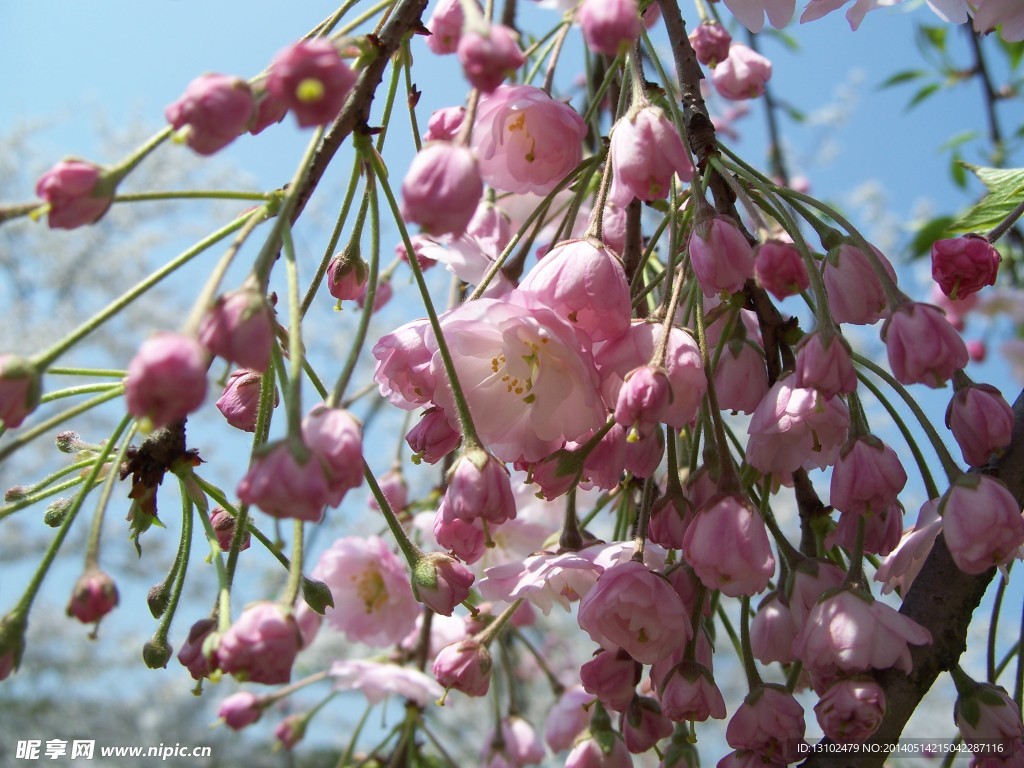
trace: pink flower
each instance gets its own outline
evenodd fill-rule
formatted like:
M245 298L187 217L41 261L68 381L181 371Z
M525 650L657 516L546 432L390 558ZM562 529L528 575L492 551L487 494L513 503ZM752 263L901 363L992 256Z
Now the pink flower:
M726 711L723 697L709 669L701 663L685 661L676 666L658 686L663 715L676 722L696 721L703 722L709 718L725 719Z
M257 420L262 378L261 374L250 370L240 369L232 372L216 406L231 426L246 432L254 432Z
M763 521L747 499L737 495L720 495L700 508L684 534L683 545L684 556L704 585L711 589L716 589L731 597L759 593L765 589L775 570L775 563Z
M474 638L469 638L445 647L437 656L433 664L432 671L439 683L447 689L454 689L471 696L484 696L488 692L492 665L491 655L486 647Z
M240 500L246 503L253 504L269 515L280 518L291 518L313 522L318 522L322 519L325 506L330 502L332 497L323 466L317 457L307 456L303 462L296 457L288 442L284 441L268 445L264 451L254 459L246 475L239 484L236 491Z
M974 4L974 29L978 32L983 34L993 31L996 27L1000 27L1000 35L1006 42L1018 42L1024 40L1024 10L1014 0L977 0Z
M818 723L827 737L833 741L842 744L864 742L877 730L886 712L886 701L883 689L875 681L853 678L838 681L829 688L814 708Z
M837 527L825 536L825 547L830 548L834 546L844 547L851 551L855 548L861 519L865 524L863 545L865 553L884 556L889 554L899 545L903 530L903 507L897 500L888 506L865 516L854 512L841 512Z
M212 155L229 144L238 136L246 131L254 115L254 100L249 84L237 77L208 73L197 78L188 85L182 97L165 109L165 117L176 131L188 126L184 135L189 147L201 155Z
M357 299L365 293L368 277L368 266L364 260L357 255L341 252L333 257L329 263L327 269L328 292L340 301Z
M941 387L950 379L955 371L966 366L969 359L966 347L960 335L936 308L925 304L908 302L894 311L883 326L882 338L886 345L890 367L896 379L903 384L922 383L933 388Z
M1000 454L1010 443L1013 424L1013 412L999 391L990 385L973 383L956 391L946 411L946 424L950 428L966 462L971 466L980 467L988 463L993 453Z
M67 615L74 617L84 624L97 623L119 604L119 594L115 583L109 575L93 567L85 572L77 581L73 589L66 611Z
M638 109L634 109L616 123L611 134L611 158L613 173L609 199L618 206L625 207L635 198L645 201L667 198L674 173L683 181L689 181L693 175L693 164L674 125L660 108L648 105Z
M406 436L406 440L414 454L413 461L424 460L431 464L436 463L449 454L458 446L461 440L461 434L452 428L448 419L442 410L438 408L433 408L426 410L418 423L412 428Z
M751 750L773 764L797 762L800 758L805 726L802 707L785 687L772 684L766 684L752 690L734 714L727 727L726 738L729 745L738 750Z
M966 744L970 747L981 745L980 751L994 742L1001 742L1005 745L1019 745L1024 734L1024 725L1017 705L1002 687L987 683L976 683L969 690L958 696L954 711L954 719Z
M157 334L143 343L129 365L125 385L125 396L129 413L138 418L148 418L155 428L164 427L181 419L199 407L205 398L207 385L206 374L209 361L207 352L199 342L187 336L166 332Z
M400 469L392 468L377 480L381 491L392 511L398 514L405 510L409 502L408 497L408 486ZM370 494L368 501L370 507L375 510L380 511L380 506L374 496Z
M445 616L451 616L455 607L467 599L475 577L471 571L452 557L439 553L432 553L423 557L413 573L412 585L414 596L436 613Z
M455 53L458 48L464 22L464 14L460 0L438 0L426 27L432 32L426 39L427 46L435 54L442 55Z
M644 696L636 696L620 719L620 726L627 749L634 754L641 754L653 748L659 741L672 735L674 728L672 722L663 715L659 704L655 699Z
M594 701L594 697L579 686L568 688L550 710L545 725L545 739L552 752L559 752L570 749L578 736L586 729L590 717L588 711L585 707Z
M580 26L588 48L593 51L613 56L632 45L640 36L642 28L637 0L585 0L576 12L576 21Z
M486 550L486 536L481 518L466 520L454 517L446 510L447 502L443 498L434 517L433 533L439 546L450 551L466 563L473 564L482 558Z
M519 286L520 292L535 299L551 309L569 324L585 332L593 342L610 340L622 335L629 327L632 312L628 285L622 263L612 251L597 241L583 240L571 240L558 244L528 273Z
M693 518L693 510L689 501L684 496L669 493L660 497L653 505L649 522L648 535L649 540L667 549L680 549L686 529Z
M709 66L713 69L718 63L727 57L732 38L728 31L719 23L713 22L702 22L691 31L688 37L699 62Z
M373 536L368 538L345 537L337 540L320 558L310 576L327 584L334 599L334 607L325 611L327 623L343 633L350 642L358 642L377 647L386 647L397 643L412 630L420 607L414 598L406 568L381 538Z
M271 65L267 83L267 90L272 96L285 104L295 114L299 127L307 127L327 125L337 117L357 79L355 74L342 59L333 43L325 39L313 39L296 43L278 54Z
M980 474L964 474L957 478L939 502L938 513L942 517L944 537L954 561L959 569L967 573L980 574L992 567L1010 562L1017 555L1017 551L1024 542L1024 520L1021 513L1021 506L1003 483L994 477Z
M827 291L829 307L834 321L840 324L848 323L861 325L872 324L885 315L888 305L886 294L881 281L874 270L867 255L857 246L845 242L830 249L824 264L823 279ZM874 254L894 284L896 275L891 263L875 248Z
M793 662L795 658L792 653L792 646L797 630L788 601L784 601L779 592L771 592L762 600L750 624L750 637L753 656L764 664L778 663L787 664Z
M636 686L640 682L642 667L624 649L616 650L601 650L589 661L583 664L580 669L580 678L585 690L596 696L610 709L620 712L625 710L636 694Z
M830 561L817 559L806 559L799 562L794 571L789 592L790 608L797 631L802 629L809 614L824 593L841 585L846 575L843 570Z
M428 143L417 154L402 183L402 215L408 221L420 224L424 231L435 236L447 234L458 236L464 233L483 194L483 184L480 167L472 150L444 141Z
M724 347L715 369L714 380L720 410L751 414L755 412L769 390L769 384L764 356L760 347L749 341L728 341Z
M470 28L461 35L456 50L465 76L472 86L484 93L492 93L501 85L505 78L520 68L525 62L525 57L518 45L515 31L503 25L493 24L483 31Z
M260 373L266 371L270 363L271 349L274 342L272 313L262 293L254 287L246 287L222 296L203 315L198 332L199 340L212 355L216 355L241 366Z
M422 139L424 143L432 141L454 141L457 137L465 119L466 110L464 106L453 106L440 109L432 113L428 121L427 129L424 133ZM444 2L452 1L461 8L460 0L444 0Z
M522 768L522 766L540 764L546 755L543 745L530 723L521 717L513 715L501 720L500 733L490 732L484 740L484 748L481 756L483 768L501 768L506 765L510 768Z
M816 389L827 399L833 398L838 394L849 394L856 391L857 385L856 371L852 362L852 352L846 340L840 335L831 335L827 338L820 332L813 332L803 338L797 348L796 361L796 385L801 388Z
M437 383L430 364L435 348L429 322L425 319L419 319L406 324L382 337L371 350L376 361L374 373L381 395L400 408L411 410L430 401Z
M777 29L785 27L792 18L795 8L795 0L725 0L725 4L737 19L752 32L757 33L761 31L764 25L766 13L770 24Z
M829 503L839 511L867 515L883 511L893 503L906 484L907 475L894 450L874 435L867 435L851 441L844 445L833 470Z
M312 409L302 422L302 435L305 443L323 468L329 494L328 505L338 506L348 491L360 486L363 478L362 425L349 411L320 405Z
M301 644L301 637L294 618L289 610L276 603L264 601L249 605L239 617L220 638L217 648L217 658L221 669L240 680L271 685L290 682L291 669Z
M266 704L264 700L247 691L243 691L229 696L222 701L218 710L218 716L224 721L226 725L234 730L239 730L258 721L261 717Z
M845 589L819 601L810 612L794 643L793 652L810 670L825 674L835 671L843 673L857 673L872 669L886 669L894 667L908 674L913 670L908 644L923 645L932 643L931 634L923 627L867 594Z
M567 757L565 763L565 768L632 768L633 764L630 754L623 740L615 734L608 752L593 736L576 744Z
M515 518L516 510L509 473L504 464L482 450L477 449L471 452L464 452L454 465L448 476L448 483L445 493L445 511L449 519L456 518L468 521L480 518L495 526Z
M216 535L221 550L225 552L229 551L235 530L235 517L219 506L210 511L210 521ZM251 544L251 535L248 530L244 533L238 551L243 551L249 548Z
M0 355L0 421L7 430L19 427L27 416L37 408L41 395L41 377L29 360L13 355Z
M705 295L710 297L720 293L733 293L742 289L744 284L754 274L754 259L752 247L743 234L729 218L716 216L695 225L689 241L689 251L692 268Z
M110 207L113 201L114 189L106 182L104 169L96 164L74 159L62 160L41 176L36 185L36 194L48 204L48 226L52 229L72 229L98 221Z
M304 737L308 720L305 715L295 714L286 717L279 723L275 729L275 736L280 746L287 750L292 749Z
M977 235L966 235L959 238L936 241L932 246L931 252L932 264L932 277L940 286L944 294L954 300L976 293L986 286L994 285L1001 260L1000 254L984 237Z
M282 121L287 113L289 107L285 102L269 93L264 87L262 93L258 91L255 94L256 101L255 114L248 129L249 133L254 136L259 134L267 128Z
M213 658L207 658L203 651L204 642L214 631L217 625L213 619L207 618L197 621L190 629L188 635L179 652L178 657L179 662L188 669L193 679L200 680L208 677L213 670L219 668L216 659L216 653L213 654Z
M892 4L887 0L858 0L847 10L846 17L853 31L857 30L867 12ZM850 0L812 0L808 4L800 18L800 23L816 20L841 7ZM930 4L934 4L935 0L931 0Z
M758 283L780 300L807 290L810 284L810 278L799 250L791 243L775 240L769 240L758 245L754 250L754 270Z
M922 568L938 534L942 529L942 521L937 512L939 499L931 499L922 505L916 525L905 531L898 545L881 563L875 574L875 579L883 583L882 593L887 594L898 588L901 594L905 594Z
M480 170L485 182L501 191L517 193L531 192L546 196L582 160L582 143L588 129L580 116L568 105L553 99L541 89L531 86L503 86L481 98L473 131L472 144L480 163Z
M360 690L371 705L378 704L391 694L414 702L422 708L442 696L444 692L437 682L419 670L390 663L385 663L359 659L335 661L331 666L329 673L337 690Z
M602 573L594 587L581 601L578 614L579 625L599 644L608 649L620 647L641 663L650 664L671 653L675 647L688 641L692 633L683 603L664 577L653 573L642 563L629 561L608 568Z
M592 560L581 553L568 551L560 554L542 552L508 563L488 568L484 579L477 586L485 599L512 602L519 598L525 598L547 615L555 602L568 612L570 603L589 593L602 571Z
M719 94L726 99L737 100L756 98L764 93L765 87L772 74L772 64L768 59L746 46L734 43L730 46L728 56L715 66L712 76L712 81Z

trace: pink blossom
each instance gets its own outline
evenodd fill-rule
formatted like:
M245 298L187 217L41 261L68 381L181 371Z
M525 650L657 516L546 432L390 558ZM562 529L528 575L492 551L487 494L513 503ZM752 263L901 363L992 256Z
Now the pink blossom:
M701 663L685 661L675 667L665 679L657 686L661 692L660 698L663 715L676 722L696 721L703 722L709 718L725 719L726 711L723 697L709 669Z
M908 302L894 311L883 326L882 338L886 345L890 367L896 379L903 384L922 383L933 388L941 387L950 379L955 371L966 367L969 357L964 342L960 335L936 308L925 304Z
M790 608L795 626L798 632L803 627L809 614L824 593L839 586L844 580L846 575L843 570L830 561L818 559L806 559L799 562L794 570L789 592Z
M936 241L932 246L931 252L932 264L932 277L938 283L944 294L954 300L973 294L987 286L994 285L1001 259L1000 255L987 239L978 235L966 235L959 238Z
M72 616L85 624L97 623L119 604L119 595L115 582L108 574L94 567L86 571L75 583L66 611L68 616Z
M630 754L623 740L615 734L608 752L593 736L576 744L566 759L564 768L632 768L633 764Z
M570 240L558 244L528 273L519 286L521 292L553 310L560 318L587 334L593 342L611 340L623 335L629 327L632 312L629 290L622 262L612 251L599 242L590 240Z
M797 630L789 604L778 592L771 592L762 600L750 624L750 638L753 657L765 664L778 663L787 664L793 662L795 658L792 653L792 646Z
M217 648L217 658L221 669L240 680L271 685L290 682L291 669L301 644L301 638L295 619L289 610L274 602L264 601L249 605L220 638Z
M391 694L413 702L423 708L444 694L437 682L419 670L390 663L384 663L361 659L349 659L334 662L331 666L329 673L337 690L358 690L362 692L370 705L378 704Z
M758 245L754 250L754 270L758 283L766 290L780 300L807 290L810 284L810 278L799 250L791 243L778 240L768 240Z
M973 294L953 300L946 296L937 284L933 284L929 297L930 303L939 308L954 327L961 332L965 329L967 315L979 307L980 301L978 294ZM998 308L1000 299L997 293L994 298L981 307L983 311L994 305Z
M730 46L728 56L715 66L712 76L712 81L719 94L726 99L737 100L756 98L764 93L765 87L772 74L772 65L770 60L744 45L734 43Z
M482 558L486 550L486 536L483 526L482 518L467 520L452 516L447 510L446 500L443 498L435 515L433 527L434 536L439 546L452 552L466 563L473 564Z
M489 687L492 664L491 655L485 646L473 638L467 638L444 648L438 654L433 664L432 671L439 683L447 689L454 689L474 697L487 695Z
M492 731L484 740L484 749L481 756L482 762L481 768L501 768L505 766L512 768L522 768L522 766L540 764L546 756L544 746L530 723L521 717L513 715L501 720L500 729L500 737Z
M765 589L775 570L775 563L763 521L747 499L737 495L720 495L698 510L683 537L683 555L704 585L711 589L716 589L731 597L759 593Z
M258 414L262 377L260 373L245 369L239 369L232 372L220 397L215 405L231 426L246 432L254 432Z
M897 500L883 509L864 515L854 512L841 512L837 527L824 537L826 549L835 546L844 547L851 551L855 549L860 521L864 520L864 532L863 547L865 553L885 556L891 553L899 544L903 531L903 507Z
M264 88L262 92L256 91L254 95L257 100L255 106L255 113L247 131L252 135L258 135L272 125L280 123L288 112L288 106L285 102L271 94Z
M510 603L519 598L526 598L546 615L550 613L552 605L557 602L567 612L570 607L570 602L578 600L590 592L602 571L592 560L580 553L569 551L559 554L543 552L519 560L488 568L485 577L477 586L484 598L490 600L501 600Z
M866 593L845 589L822 599L812 609L794 643L793 652L811 670L826 674L836 670L842 673L857 673L872 669L886 669L894 667L908 674L913 670L908 644L925 645L932 643L931 634L924 628Z
M955 704L954 719L966 744L970 747L980 746L979 753L994 742L1000 742L1006 745L1019 745L1024 734L1024 726L1018 706L1002 687L987 683L977 683L959 696Z
M582 160L582 143L588 129L581 117L568 105L553 99L540 88L525 85L503 86L481 98L473 130L472 144L480 163L480 170L485 182L501 191L517 193L530 192L540 195L547 195Z
M440 141L427 144L417 153L402 183L402 215L407 221L419 224L425 232L435 236L449 234L458 236L464 233L483 194L483 183L480 166L471 149L448 142Z
M867 255L856 245L845 242L830 249L824 264L823 279L827 291L829 307L834 321L841 324L849 323L858 325L872 324L885 315L888 305L886 292ZM878 249L874 249L875 255L892 282L896 283L896 274L891 264Z
M279 53L271 65L267 83L267 90L272 96L285 104L295 114L299 127L323 126L331 123L338 116L356 81L356 75L341 58L333 43L325 38L300 41Z
M239 484L236 491L240 500L257 506L264 512L274 517L318 522L322 519L325 506L331 501L332 496L324 468L315 456L306 456L304 462L296 456L289 443L285 441L269 444L254 459L246 475Z
M405 510L409 502L408 497L408 487L400 468L393 468L377 479L381 491L392 511L398 514ZM380 512L380 506L375 496L371 493L368 498L369 507Z
M721 410L751 414L755 412L769 390L769 384L764 356L760 347L749 341L731 341L726 343L718 360L714 376L715 389L719 406Z
M639 38L642 29L637 0L585 0L576 12L576 21L581 27L587 46L592 51L614 56L634 43Z
M726 738L729 745L738 750L749 750L774 763L796 763L800 758L805 726L802 707L783 685L766 684L752 690L734 714L727 727Z
M104 179L105 171L101 166L81 160L69 159L59 162L40 177L36 185L36 195L48 204L48 226L52 229L72 229L98 221L110 207L113 201L114 189Z
M365 643L374 647L386 647L400 641L413 628L420 607L414 598L405 566L391 551L386 542L375 536L367 538L346 537L337 540L320 558L310 576L327 584L334 599L334 608L326 608L325 617L329 625L345 634L348 641Z
M248 691L242 691L225 698L221 703L218 710L218 715L226 725L234 730L239 730L259 720L266 705L265 701Z
M267 370L270 362L272 345L274 341L272 313L262 293L254 287L249 286L222 296L205 312L199 326L198 339L209 352L248 369L261 373Z
M689 154L684 146L677 130L663 110L655 106L647 105L639 108L632 109L616 123L612 130L610 149L613 174L609 197L612 202L623 208L635 198L645 201L667 198L673 175L677 174L684 183L693 178L693 166ZM590 5L606 5L600 0L591 0Z
M508 27L498 24L493 24L482 31L471 27L461 35L457 47L457 53L465 76L472 86L483 93L492 93L501 85L505 78L520 68L525 62L525 57L518 45L516 32Z
M415 596L437 614L451 616L455 607L467 599L475 577L466 567L450 556L439 553L432 553L423 557L413 572L413 591Z
M741 290L746 281L754 275L754 259L752 247L743 234L731 220L721 215L695 225L689 241L689 251L692 267L705 296L713 296L719 293L733 293Z
M436 463L453 451L459 444L461 440L461 434L452 428L446 415L441 409L436 407L428 409L417 423L406 435L406 440L414 454L414 461L423 460L430 464Z
M374 287L374 293L371 311L376 313L389 302L393 296L393 291L391 279L381 279ZM369 297L369 290L370 286L367 282L363 287L356 299L357 304L360 309L366 307Z
M439 109L432 113L428 121L427 129L424 133L422 139L424 143L432 141L454 141L457 137L464 121L466 112L465 107L460 105ZM461 8L460 0L444 0L444 2L453 2Z
M329 493L328 505L338 506L348 491L360 486L363 478L362 425L348 410L321 405L313 408L302 422L302 435L305 443L322 466Z
M581 486L610 490L618 485L625 470L627 440L625 430L620 424L614 424L598 442L584 461ZM587 443L589 436L580 443Z
M183 335L166 332L155 335L144 342L129 365L125 385L125 397L129 413L138 418L147 418L155 428L165 427L181 419L199 407L205 398L207 385L206 376L209 359L206 351L197 340Z
M37 408L41 395L41 377L29 360L13 355L0 355L0 419L5 429L13 429L19 427L27 416Z
M480 449L466 451L456 462L448 475L448 483L445 493L445 513L449 519L455 518L467 521L481 519L495 526L516 517L516 510L509 473L503 463Z
M642 667L624 649L616 650L601 650L589 661L583 664L580 669L580 678L585 690L596 696L610 709L620 712L624 711L636 693L636 686L640 682Z
M703 22L695 27L689 34L690 43L699 62L709 66L713 69L718 63L727 57L732 38L728 31L719 23L712 21L710 22Z
M837 681L829 688L814 708L818 723L827 737L833 741L842 744L864 742L877 730L886 712L886 700L883 689L873 680L851 678Z
M988 463L993 453L1000 454L1010 443L1013 424L1013 412L999 391L990 385L973 383L956 391L947 409L945 420L961 450L964 459L970 466L981 467Z
M877 8L893 5L900 0L858 0L847 10L846 17L853 31L858 29L866 13ZM808 4L800 18L800 23L816 20L845 5L850 0L812 0Z
M590 716L587 707L595 699L580 686L566 688L562 695L550 710L545 725L545 741L553 752L559 752L569 749L581 733L586 729Z
M1008 42L1018 42L1024 40L1024 11L1019 4L1011 0L976 0L974 14L974 29L980 33L987 33L999 26L1001 38Z
M766 13L770 24L777 29L781 29L787 25L792 18L795 8L795 0L725 0L725 4L738 21L754 33L761 32L764 25Z
M374 375L381 395L400 408L411 410L430 401L437 383L430 364L434 351L433 335L427 319L419 319L406 324L382 337L371 350L376 361Z
M209 73L200 76L190 83L181 97L165 109L165 117L176 131L188 126L184 136L189 147L201 155L212 155L229 144L238 136L246 131L254 115L254 100L249 84L237 77Z
M627 749L634 754L642 754L653 748L660 741L672 735L674 728L672 721L663 715L659 704L655 699L645 696L636 696L620 718L620 726Z
M581 601L578 616L579 625L599 644L608 649L620 647L641 663L650 664L669 654L676 646L685 644L691 635L690 624L681 600L664 577L651 572L641 563L630 561L610 567L603 572L594 586Z
M680 549L686 529L693 518L693 510L689 501L683 496L669 492L654 502L649 521L648 536L649 540L668 549Z
M426 25L431 33L426 39L427 47L434 53L440 55L456 53L464 24L464 14L460 0L438 0L431 16Z
M213 633L217 625L212 618L204 618L194 623L189 632L178 654L178 661L188 669L193 679L200 680L208 677L213 670L219 668L216 659L216 653L212 653L212 658L208 658L203 652L204 641Z
M1024 542L1024 518L1021 513L1021 506L1000 479L981 474L964 474L957 478L939 502L938 512L942 518L945 541L958 568L966 573L979 574L994 566L1007 563L1016 557L1017 551Z
M328 292L340 301L357 299L364 294L369 274L366 262L358 256L345 252L340 252L334 256L328 264L327 271Z
M830 504L839 511L867 515L883 511L893 503L906 484L907 475L894 450L874 435L867 435L850 441L841 449L839 457L834 467L831 481Z
M217 538L218 543L222 551L226 552L230 550L231 542L233 538L235 529L235 517L219 506L210 511L210 521ZM249 548L251 543L251 536L248 530L244 533L238 551L243 551Z
M663 430L659 429L654 430L645 436L639 436L637 440L630 441L627 437L624 470L637 478L645 478L652 477L658 469L665 451L665 439Z
M855 392L857 388L856 371L852 362L852 351L844 338L838 334L826 336L819 331L806 335L797 347L796 360L796 385L802 388L818 390L827 400L839 394L849 394Z
M942 521L937 512L939 499L931 499L922 505L916 525L906 530L897 546L881 563L875 574L875 579L883 583L882 593L887 594L897 589L904 595L922 568L938 534L942 529Z

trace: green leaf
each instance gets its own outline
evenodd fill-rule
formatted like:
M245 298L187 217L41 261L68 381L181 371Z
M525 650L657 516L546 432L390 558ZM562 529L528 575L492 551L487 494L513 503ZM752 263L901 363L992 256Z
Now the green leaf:
M878 86L880 90L927 76L929 73L923 70L905 70L896 73L890 76Z
M909 111L934 94L942 88L941 83L931 83L918 90L908 104L906 109Z
M947 31L946 27L933 27L921 25L918 29L918 35L919 41L922 45L931 46L940 52L944 52L946 47Z
M946 141L939 147L939 151L944 151L948 149L954 149L974 139L977 135L977 131L966 131L955 135Z
M796 38L785 32L780 30L768 29L763 33L775 39L791 51L794 52L800 52L800 47L796 39Z
M944 215L933 218L925 223L916 233L910 242L910 253L912 259L917 259L929 254L932 244L936 241L952 233L951 228L955 220L952 216Z
M1024 199L1024 168L1014 169L987 168L964 164L972 172L984 183L988 190L987 194L964 214L955 224L953 231L959 233L981 231L993 228L1005 219Z
M788 104L783 104L782 106L785 112L794 122L801 123L805 122L806 118L806 114L802 111Z
M954 153L951 159L951 163L950 174L953 181L958 187L962 189L966 188L967 182L967 176L965 167L961 157L958 153Z
M1016 70L1024 57L1024 41L1011 43L1005 41L1000 36L997 40L1007 57L1011 70Z

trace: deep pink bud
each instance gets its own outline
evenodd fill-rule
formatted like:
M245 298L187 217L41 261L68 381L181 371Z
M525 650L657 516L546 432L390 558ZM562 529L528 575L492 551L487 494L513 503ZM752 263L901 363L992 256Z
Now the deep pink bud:
M611 201L623 208L635 198L645 201L664 199L668 196L673 175L677 174L682 181L689 181L693 175L693 164L675 127L664 111L657 107L648 105L637 109L633 109L615 124L611 134L612 184L609 195ZM590 5L604 5L603 0L592 0Z
M207 351L197 340L180 334L166 332L157 334L144 342L130 363L125 381L125 394L128 412L137 418L147 418L155 428L161 428L180 420L200 406L205 398L207 383L206 376L209 360Z
M798 346L796 357L796 387L818 390L827 400L839 394L849 394L856 391L857 385L856 371L852 362L852 352L848 344L842 336L832 335L827 338L820 332L814 332L804 337Z
M800 252L794 244L778 240L769 240L758 245L754 250L754 267L757 280L760 285L780 300L800 293L810 286L810 278Z
M647 365L636 369L628 374L620 390L614 414L617 423L630 432L630 439L634 441L639 437L648 435L663 420L664 414L672 399L672 389L666 373L663 369Z
M676 722L696 721L703 722L709 718L725 719L726 711L723 697L709 669L700 663L684 661L675 667L664 681L659 684L662 711L665 716Z
M727 57L715 66L712 76L713 84L720 95L726 99L739 100L754 98L763 94L767 83L772 74L772 64L768 59L746 46L734 43L730 47Z
M947 409L945 420L961 450L964 459L970 466L981 467L988 463L993 453L1000 454L1010 443L1013 424L1013 412L999 391L990 385L973 383L956 391Z
M235 529L235 517L221 507L217 507L210 511L210 521L216 535L221 551L229 552ZM239 551L243 551L249 548L251 543L251 535L247 529L240 543Z
M176 131L188 126L184 134L188 146L200 155L212 155L229 144L238 136L247 130L253 117L254 107L253 95L247 82L237 77L209 73L200 76L190 83L181 97L165 109L165 117Z
M723 61L727 58L732 38L728 32L721 24L714 22L706 22L700 24L690 32L689 39L698 60L702 64L715 68L719 62Z
M447 501L443 498L435 515L433 532L438 545L447 550L451 551L465 562L471 564L479 560L486 550L486 537L481 519L467 520L453 517L446 511Z
M886 345L890 367L896 379L903 384L922 383L933 388L940 388L951 378L956 370L962 369L967 365L969 357L962 337L936 308L926 304L909 302L894 311L883 326L881 336Z
M590 660L580 667L580 679L586 691L596 696L610 709L620 712L625 710L636 694L636 686L641 681L642 665L633 659L625 650L601 650Z
M445 493L445 508L449 519L456 518L468 521L480 518L495 526L516 517L515 500L512 493L509 473L504 464L491 455L479 450L463 453L448 475L448 486Z
M874 680L851 678L837 681L826 692L814 708L818 723L827 737L833 741L841 744L864 742L877 730L886 712L886 701L883 689Z
M592 51L613 56L635 43L640 36L642 28L637 0L584 0L576 14L576 21L581 27L586 44Z
M841 450L839 458L834 467L831 481L830 504L839 511L867 515L885 510L893 502L906 485L907 475L898 457L891 447L872 434L849 441Z
M932 264L932 277L939 285L945 295L954 300L962 299L979 291L984 287L994 285L1002 257L985 237L975 234L969 234L959 238L940 240L934 243L931 250Z
M41 395L41 376L28 359L12 355L0 355L0 421L6 429L17 428L38 405Z
M372 312L376 312L388 303L393 296L393 288L390 279L385 279L377 283L374 294ZM367 290L370 283L366 283L356 300L358 305L361 309L365 307L367 300Z
M360 486L363 481L362 425L349 411L320 405L312 409L302 422L302 435L306 445L322 465L329 492L329 505L338 506L348 491Z
M75 617L84 624L98 623L101 619L118 605L119 597L116 585L112 578L104 572L94 568L84 573L76 582L66 611L67 615Z
M240 369L232 372L220 398L216 401L216 406L231 426L247 432L254 432L257 419L262 378L260 373L244 369Z
M667 549L681 549L686 528L693 519L693 510L689 501L683 496L669 492L661 497L653 504L649 521L648 534L649 540Z
M199 327L199 340L211 353L243 367L262 373L269 367L272 347L274 340L272 311L261 291L254 287L248 286L221 296L204 314Z
M211 672L218 667L215 652L213 659L207 658L203 651L204 642L215 631L217 626L216 621L210 618L205 618L196 622L190 629L185 642L180 649L178 656L179 662L188 669L193 679L200 680L209 676Z
M426 411L419 421L409 432L406 436L406 440L414 455L414 460L423 460L430 464L436 463L453 451L459 444L461 440L461 434L453 428L443 411L438 408L431 408Z
M298 42L278 54L271 65L266 87L271 95L287 105L294 114L300 127L328 125L338 116L356 80L356 75L342 59L333 43L324 38Z
M425 232L435 236L447 234L458 236L464 233L483 194L483 184L476 158L470 149L447 142L440 141L425 145L415 157L402 183L402 215L407 221L419 224Z
M971 360L975 362L984 362L987 356L987 346L984 340L978 339L966 341L967 350Z
M263 700L250 692L244 691L228 697L221 702L218 712L219 717L224 721L226 725L234 730L239 730L259 720L262 715L265 704Z
M428 121L427 129L424 133L422 139L424 144L433 141L454 141L457 137L465 119L466 111L464 106L454 106L440 109L432 113ZM459 5L458 0L454 1Z
M507 76L520 68L525 62L525 57L517 42L517 36L513 30L503 25L494 24L484 31L470 30L461 35L457 48L457 53L465 76L472 86L484 93L491 93L499 87Z
M683 543L684 557L708 589L717 589L731 597L754 594L763 591L774 573L775 565L763 520L747 499L738 495L720 495L699 509L685 532Z
M368 266L364 260L357 255L351 255L346 252L340 252L333 257L327 268L328 292L335 298L342 300L354 300L360 297L364 292L368 277Z
M728 723L726 735L727 742L735 749L753 751L771 764L785 764L797 762L802 754L799 749L803 742L805 727L802 707L784 686L767 684L752 690Z
M431 33L426 39L427 47L434 53L440 55L451 54L457 51L464 23L464 14L460 0L438 0L431 16L426 25Z
M252 135L257 135L270 126L282 122L289 108L287 104L264 89L262 93L257 95L258 100L256 104L254 117L247 131Z
M246 475L237 487L237 495L241 501L255 505L269 515L280 518L293 518L318 523L323 517L324 509L333 497L322 463L317 457L308 454L303 462L296 458L287 442L279 442L270 445L254 459Z
M442 649L435 659L432 670L439 683L447 689L454 689L471 696L484 696L488 692L492 663L491 655L485 646L473 638L467 638Z
M451 616L455 608L469 596L470 588L475 579L473 573L464 565L448 555L440 553L430 553L420 560L413 572L412 583L414 596L436 613L446 616Z
M632 754L641 754L653 748L657 742L670 736L674 729L673 722L663 715L660 705L654 698L636 695L620 719L620 726L626 746Z
M71 159L61 161L39 178L35 193L49 205L48 226L54 229L71 229L96 222L106 213L113 201L113 189L106 189L104 183L104 169L98 165L84 161Z
M858 246L845 242L830 249L824 264L823 279L828 297L829 308L835 323L872 324L885 315L888 305L885 290L868 257ZM875 255L892 282L896 283L896 274L890 262L878 249L874 249Z
M297 624L290 610L269 600L249 605L220 638L216 652L221 669L240 680L271 685L290 682L291 669L301 644L301 638Z
M721 216L696 224L689 241L689 249L691 264L702 290L707 297L724 292L731 293L741 290L746 280L753 276L754 261L752 247L743 234L730 219Z
M1017 551L1024 542L1024 522L1020 505L1001 480L981 474L965 474L958 477L940 501L938 511L943 521L943 531L948 548L958 568L967 573L980 574L994 566L1008 563L1016 557Z

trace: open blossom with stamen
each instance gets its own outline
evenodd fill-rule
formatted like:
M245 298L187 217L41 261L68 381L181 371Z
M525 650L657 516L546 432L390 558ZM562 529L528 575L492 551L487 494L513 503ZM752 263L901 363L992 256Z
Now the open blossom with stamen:
M367 538L348 537L337 540L321 557L310 576L327 583L334 599L334 608L326 608L325 617L330 625L344 633L349 640L382 648L397 643L412 630L420 607L413 596L408 573L402 562L393 554L385 541L374 536Z
M602 571L592 560L576 552L570 551L558 554L543 552L509 563L488 568L484 579L476 585L485 599L512 602L519 598L526 598L548 615L555 602L568 612L571 602L576 601L588 593L596 582Z
M443 690L436 681L424 673L410 667L361 659L348 659L334 662L331 666L329 673L337 690L360 690L371 705L379 703L389 696L394 695L411 701L423 707L443 695Z

